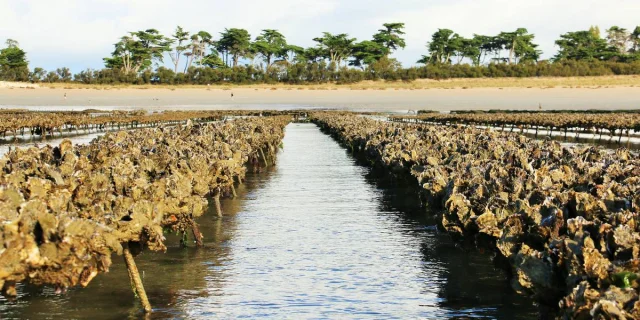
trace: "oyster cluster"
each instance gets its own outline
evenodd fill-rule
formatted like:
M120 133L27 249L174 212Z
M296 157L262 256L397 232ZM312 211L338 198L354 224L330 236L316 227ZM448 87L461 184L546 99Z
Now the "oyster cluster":
M555 141L530 139L521 135L463 126L419 125L378 121L348 114L316 113L311 116L315 122L353 150L364 153L375 165L390 171L413 176L422 188L425 204L439 212L439 225L456 239L492 250L510 272L512 287L518 292L532 296L543 305L555 307L561 318L640 319L640 219L640 158L623 148L611 152L601 148L579 146L563 147Z
M196 238L201 236L194 220L206 211L209 196L231 195L234 182L242 180L247 170L245 165L259 163L265 155L273 157L284 135L284 127L290 120L289 116L259 117L199 124L189 121L184 125L108 133L86 145L73 145L68 139L55 147L15 149L0 160L0 169L4 172L0 177L0 285L5 295L16 295L15 283L25 281L39 285L52 285L62 290L75 285L85 286L99 273L109 270L112 254L135 247L159 251L165 250L163 231L170 229L177 232L193 231Z

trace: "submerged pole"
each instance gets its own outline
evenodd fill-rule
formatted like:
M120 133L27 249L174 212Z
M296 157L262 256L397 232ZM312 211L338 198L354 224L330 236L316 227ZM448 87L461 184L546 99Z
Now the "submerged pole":
M152 309L147 296L141 279L136 265L133 257L127 245L126 245L123 251L124 258L127 268L129 275L130 280L132 285L134 289L134 293L138 296L145 312L146 313L151 313Z

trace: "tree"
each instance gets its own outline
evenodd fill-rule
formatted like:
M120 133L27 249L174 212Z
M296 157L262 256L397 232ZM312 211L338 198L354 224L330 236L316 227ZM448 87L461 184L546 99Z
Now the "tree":
M212 47L211 52L211 53L207 55L201 60L201 64L207 67L215 69L218 68L222 68L226 67L225 63L224 62L221 58L218 51L213 48Z
M431 41L427 45L430 55L429 59L422 59L419 61L427 61L431 63L451 63L451 57L458 52L461 44L460 36L449 29L438 29L438 31L433 34Z
M74 75L74 81L77 82L81 82L87 84L92 84L96 82L97 78L97 72L91 69L87 69L87 70L82 71L77 74Z
M365 40L354 45L351 55L353 58L349 63L349 65L364 68L365 65L370 65L379 60L383 57L386 57L388 50L383 44L373 41Z
M492 36L490 37L489 38L489 43L486 44L487 49L488 47L489 52L493 54L493 58L491 59L492 61L507 62L509 58L502 58L501 55L504 45L504 40L502 39L498 36Z
M405 48L406 44L404 38L400 37L406 33L403 31L404 27L404 23L383 23L384 29L379 29L377 33L373 35L373 41L381 45L386 49L385 56L386 56L393 51L395 51L399 48Z
M30 73L29 79L31 82L38 83L44 80L45 77L47 72L43 68L37 67L32 71L34 72Z
M120 69L126 74L135 73L148 68L153 64L154 60L162 62L164 53L170 50L170 46L171 40L163 36L156 29L147 29L147 30L135 32L130 32L129 35L122 37L120 41L115 44L115 48L111 57L103 59L107 68Z
M312 39L318 43L318 47L322 50L325 56L329 59L331 63L335 63L339 66L341 62L347 59L351 53L353 48L353 45L356 40L355 38L349 38L347 34L340 34L334 35L328 32L324 32L323 37L319 37Z
M574 32L569 32L560 36L562 38L554 42L560 48L557 54L554 58L555 61L564 60L607 60L617 53L609 49L606 40L602 39L592 32L590 31L578 31Z
M495 37L491 36L480 35L474 34L472 39L474 44L478 46L478 56L471 60L476 62L476 65L484 64L486 58L490 53L494 53L499 49L497 46L497 42L495 41Z
M29 75L28 62L26 59L26 52L19 47L19 43L12 39L7 39L5 43L7 47L1 50L0 51L0 78L12 81L25 81L29 80Z
M617 26L613 26L607 30L607 38L608 44L617 50L621 54L627 54L627 44L629 40L630 34L625 28L621 28Z
M194 62L198 65L202 65L202 60L205 56L207 51L207 47L214 44L212 35L205 31L200 31L190 36L191 42L187 47L190 51L187 52L183 55L187 56L187 60L185 64L184 73L191 67Z
M18 47L18 42L9 38L6 42L7 47L1 50L0 51L0 66L11 69L27 67L28 62L26 59L26 52Z
M58 68L56 69L56 73L58 76L59 81L66 82L70 82L72 78L72 75L69 69L70 68L64 67L62 68Z
M263 57L266 65L264 69L268 70L274 59L285 59L289 50L289 48L285 38L281 33L276 30L270 29L264 29L260 35L256 37L256 41L252 44L256 53Z
M509 55L508 60L509 64L513 63L523 56L529 54L530 57L535 51L537 46L531 42L535 36L528 33L527 29L523 28L519 28L513 32L501 32L498 36L499 41L503 48L509 51Z
M473 65L479 65L480 61L481 51L481 46L482 44L480 39L476 37L470 39L464 38L460 38L460 44L458 48L458 54L459 58L458 63L460 63L463 58L467 58L471 60Z
M170 54L170 56L174 65L174 72L178 74L178 68L181 56L184 51L188 49L188 46L182 44L189 39L189 32L183 30L182 26L177 26L175 31L173 35L172 34L171 44L175 44L175 46Z
M238 65L239 58L243 57L249 53L251 48L250 33L244 29L230 28L232 29L225 29L225 31L221 33L221 38L217 43L216 48L219 52L223 53L225 57L225 63L229 63L227 56L232 55L232 66L235 67Z
M45 81L49 83L54 83L59 81L59 77L56 72L52 71L48 72L45 78Z

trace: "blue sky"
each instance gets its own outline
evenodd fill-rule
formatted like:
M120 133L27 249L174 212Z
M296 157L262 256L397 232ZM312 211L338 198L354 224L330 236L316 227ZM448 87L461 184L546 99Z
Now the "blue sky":
M406 22L407 47L393 55L406 66L414 65L421 55L426 53L425 44L438 28L448 28L468 37L475 33L491 35L524 27L536 35L536 41L544 53L542 58L550 58L555 52L554 41L560 34L571 31L588 29L590 25L598 25L603 32L613 24L630 29L640 24L640 0L541 0L533 1L509 0L355 0L348 1L328 0L273 0L269 1L247 0L222 1L198 0L0 0L0 41L10 38L18 40L28 54L31 68L38 66L50 69L68 65L74 73L87 68L102 68L102 58L108 56L117 40L128 31L155 28L168 35L179 25L190 31L206 30L216 36L226 27L246 28L255 37L263 28L279 29L291 43L306 47L315 45L311 39L326 31L334 33L347 33L359 40L369 39L384 22Z

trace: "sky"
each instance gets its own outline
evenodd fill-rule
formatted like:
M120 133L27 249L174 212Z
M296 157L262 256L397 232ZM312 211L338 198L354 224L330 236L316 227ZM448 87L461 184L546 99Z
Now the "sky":
M569 31L585 30L596 24L603 32L614 24L631 30L640 24L640 1L636 0L441 0L269 0L181 0L0 0L0 47L7 38L16 39L27 53L31 68L40 67L50 70L65 66L76 72L89 68L103 68L102 58L112 53L114 43L127 32L154 28L169 36L178 24L188 31L206 30L217 37L224 28L243 28L248 30L253 38L263 29L277 29L286 36L289 43L305 47L316 45L311 39L325 32L346 33L360 40L370 39L385 22L404 22L407 47L393 54L404 66L412 66L426 51L425 45L437 28L448 28L465 37L471 37L473 33L491 35L524 27L537 36L534 42L539 44L545 58L551 58L557 50L553 43L560 35Z

